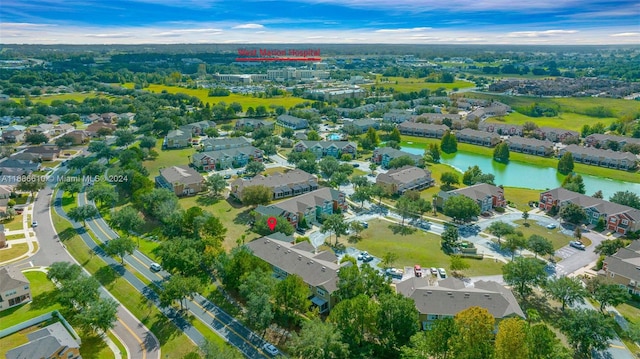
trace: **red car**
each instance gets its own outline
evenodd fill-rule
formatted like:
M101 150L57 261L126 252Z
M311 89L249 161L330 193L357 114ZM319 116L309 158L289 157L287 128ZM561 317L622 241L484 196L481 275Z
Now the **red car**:
M414 271L415 277L422 277L422 270L420 265L415 265L414 267Z

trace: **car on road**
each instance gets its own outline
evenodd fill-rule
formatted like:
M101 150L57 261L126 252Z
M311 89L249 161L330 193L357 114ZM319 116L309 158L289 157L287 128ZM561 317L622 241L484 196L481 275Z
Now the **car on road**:
M356 163L355 163L351 165L355 168L361 167L360 166L360 164Z
M262 347L263 350L267 353L273 356L280 354L279 350L273 345L269 343L265 343Z
M447 278L447 276L446 272L444 268L438 268L438 272L439 276L443 279Z
M162 270L162 269L161 265L155 262L154 262L150 264L150 269L155 272L158 272Z
M232 175L231 177L231 174L227 174L222 178L227 179L231 179Z
M33 228L38 227L38 222L37 221L33 221L32 224L32 226Z
M545 227L548 229L555 229L557 227L556 224L550 223L552 224L549 224Z
M585 250L586 248L586 247L582 242L578 241L570 241L569 244L572 247L581 250Z
M369 226L367 222L363 221L360 222L360 223L364 229L367 229Z

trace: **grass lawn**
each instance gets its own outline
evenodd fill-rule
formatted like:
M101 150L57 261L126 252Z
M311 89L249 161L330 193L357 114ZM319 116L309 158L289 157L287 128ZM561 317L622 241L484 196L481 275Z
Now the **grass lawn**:
M640 176L637 172L624 171L576 163L574 169L574 171L580 174L587 174L600 177L618 180L635 183L640 183ZM557 167L558 159L554 158L543 157L511 152L509 160L514 161L522 162L528 165L532 165L555 168ZM405 147L420 148L428 148L428 145L432 143L441 144L439 139L410 136L402 136L401 146ZM493 157L493 148L473 145L465 143L458 143L458 150L490 157Z
M597 118L577 113L569 112L560 113L556 116L552 117L531 117L517 112L513 112L503 117L495 118L489 118L486 122L503 123L522 125L526 122L531 122L535 123L540 127L552 127L572 130L580 132L584 124L594 124L598 122L602 123L607 127L618 119L612 117L604 118Z
M95 93L91 92L83 93L75 92L73 93L57 94L37 96L31 97L32 102L41 102L50 105L53 101L57 100L64 101L70 100L74 100L78 102L82 102L86 98L92 97L96 97Z
M558 228L551 230L542 225L537 224L537 222L529 220L527 222L530 224L529 227L524 226L524 220L518 220L514 222L520 225L517 228L517 230L522 232L525 238L529 238L530 235L536 234L546 238L552 242L554 249L558 249L567 245L568 245L569 241L573 240L573 237L564 234L560 232L560 228ZM585 245L590 244L585 241Z
M28 195L26 194L21 194L15 198L14 199L17 205L21 205L26 204L28 199Z
M13 235L9 235L5 236L6 240L13 240L26 238L24 234L15 234Z
M0 358L6 358L5 354L12 349L21 345L25 344L29 342L27 335L40 328L38 327L29 327L10 335L0 339Z
M449 268L450 261L449 256L443 253L440 247L440 236L432 233L417 231L410 235L404 236L395 233L389 228L390 222L378 219L369 221L369 228L362 232L362 240L351 245L361 250L365 250L377 257L381 257L387 252L398 254L398 259L393 265L398 266L412 266L418 263L424 267L440 267ZM502 264L489 259L483 260L466 259L471 267L463 272L467 276L492 275L501 273Z
M245 235L245 244L260 236L256 233L249 231L249 227L245 224L248 221L251 208L246 206L240 207L236 203L232 206L228 200L220 199L213 203L204 196L193 196L179 199L179 202L183 209L187 209L191 207L196 206L208 211L221 220L221 222L227 227L227 232L223 246L225 250L229 250L237 245L236 240L240 239L242 235Z
M263 175L267 176L276 173L284 173L290 171L291 169L284 167L274 167L272 168L268 168L263 171L262 174Z
M640 323L640 302L629 301L629 302L619 305L616 308L620 313L628 322L637 324ZM640 355L640 348L636 345L628 338L621 339L633 354Z
M504 195L507 200L511 202L511 206L523 211L530 208L528 204L530 200L531 201L538 201L539 199L540 190L512 187L504 187Z
M48 280L45 273L38 271L27 271L23 275L29 280L33 299L32 302L0 312L0 329L5 329L24 321L61 308L55 298L55 288L52 282Z
M161 150L162 143L162 139L159 139L157 147L158 157L154 160L143 161L143 165L149 172L149 178L153 179L159 175L159 171L161 167L165 167L181 165L188 165L189 161L189 156L192 156L196 152L195 149L190 147L182 149L177 149Z
M22 230L23 228L23 214L18 214L20 215L16 215L13 219L9 220L4 220L0 223L3 224L5 229L10 231L15 230Z
M171 358L180 358L193 351L197 348L190 339L185 335L156 308L152 306L147 306L140 293L127 282L118 276L116 272L101 259L88 253L88 248L66 220L54 213L53 220L56 230L64 240L68 250L76 259L80 263L93 275L129 310L154 333L160 342L162 352Z
M19 257L24 254L28 252L28 244L24 243L20 243L16 244L12 244L10 248L0 249L0 262L8 261Z
M455 88L461 89L464 88L474 87L475 85L470 82L457 80L452 83L437 83L425 82L425 79L417 78L391 77L384 77L385 81L382 81L383 75L376 75L376 87L394 88L394 92L418 92L423 89L429 89L430 91L434 91L441 87L447 90L451 90ZM370 87L370 85L363 85L363 87Z
M175 86L157 85L154 84L144 89L151 92L159 93L165 90L169 93L182 93L199 98L204 103L210 103L212 106L219 102L224 102L228 105L234 102L240 103L245 111L249 107L255 108L261 105L267 107L268 111L270 105L283 106L287 109L297 104L305 102L314 102L312 101L290 96L269 98L261 98L236 94L233 93L228 96L218 97L208 97L209 89L189 89Z

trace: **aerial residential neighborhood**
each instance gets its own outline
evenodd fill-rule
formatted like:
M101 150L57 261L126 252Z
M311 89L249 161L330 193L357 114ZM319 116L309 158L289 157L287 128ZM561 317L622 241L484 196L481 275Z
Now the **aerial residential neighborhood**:
M0 7L2 43L0 54L0 358L201 359L332 358L631 359L640 357L640 80L636 7L599 3L543 5L530 3L498 8L495 4L401 3L255 2L125 2L116 6L76 2L72 5L11 2ZM470 20L474 28L458 32Z

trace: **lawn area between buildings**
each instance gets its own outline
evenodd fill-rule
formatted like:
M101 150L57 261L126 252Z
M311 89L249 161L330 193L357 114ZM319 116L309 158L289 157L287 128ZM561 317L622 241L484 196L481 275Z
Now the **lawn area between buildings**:
M58 100L61 101L66 101L71 100L79 102L83 102L85 98L89 98L96 97L96 92L75 92L71 93L56 94L37 96L31 97L32 102L40 102L49 105L54 101ZM110 98L114 98L111 96L99 96L102 97Z
M212 106L220 102L224 102L228 105L234 102L240 103L242 105L244 112L249 107L265 106L270 111L270 105L278 106L282 106L288 109L300 103L313 101L291 96L267 98L262 98L231 93L229 96L212 97L208 97L209 89L200 88L198 89L191 89L174 86L152 84L148 87L143 89L152 92L159 93L163 91L170 93L182 93L199 98L204 103L208 103Z
M583 164L575 163L574 171L579 174L583 174L635 183L640 183L640 174L636 171L624 171ZM514 152L510 152L510 160L515 161L522 162L528 165L543 167L557 168L558 159L554 158L535 156ZM426 149L430 143L440 144L440 139L428 138L402 135L401 146L406 147L419 148ZM464 143L458 143L458 150L490 157L493 157L494 148L492 148Z
M455 88L460 89L474 87L474 83L466 81L457 80L452 83L443 83L425 82L424 78L389 77L380 75L376 75L376 87L393 88L395 92L418 92L423 89L427 89L431 91L435 91L439 88L443 88L447 90L451 90ZM372 85L364 85L362 87L369 87ZM383 77L386 81L381 81Z
M69 223L57 214L53 212L52 217L55 229L64 240L66 246L71 255L105 286L117 300L136 316L142 323L154 333L160 342L162 353L171 358L180 358L187 354L196 350L195 344L161 313L157 308L145 305L142 295L126 281L118 276L116 272L101 259L90 254L87 247ZM217 342L222 340L216 335L209 335L209 339Z
M17 244L12 244L10 248L5 248L0 250L0 262L10 261L11 260L19 257L28 252L28 244L24 243L19 243Z
M0 312L0 329L5 329L30 319L49 312L62 308L57 302L55 298L55 288L53 283L48 280L45 273L38 271L27 271L23 273L29 281L33 300L29 303Z
M3 224L5 229L10 231L15 230L22 230L23 228L23 214L18 214L12 219L7 221L7 220L2 221L1 224Z
M504 196L507 201L511 202L510 206L516 208L521 211L534 209L528 205L530 201L538 201L541 190L531 189L512 187L504 187Z
M546 238L552 242L553 246L556 250L569 244L569 241L574 240L573 236L566 235L560 232L561 228L559 227L551 230L546 228L547 223L543 223L539 224L536 222L531 220L527 220L528 227L524 225L524 220L518 220L513 222L519 225L515 229L522 232L525 238L529 238L533 234L539 235ZM586 245L590 245L585 241L586 239L582 241Z
M371 254L380 258L388 252L394 253L399 257L393 265L399 267L418 264L424 267L440 267L449 268L450 262L450 257L441 251L440 242L441 237L435 234L418 230L412 234L404 236L394 233L389 227L392 223L388 221L378 219L369 221L369 228L362 231L362 240L352 244L346 244L361 250L367 251ZM462 273L466 276L476 276L501 274L502 263L489 259L480 260L472 259L466 259L471 267Z
M189 157L196 153L195 149L191 147L180 149L171 149L165 150L161 149L162 143L162 139L159 139L155 150L158 154L157 158L153 160L144 161L143 166L148 170L150 179L152 180L159 175L159 170L164 167L183 165L189 165Z
M517 112L513 112L503 117L494 117L487 119L487 122L494 123L505 123L509 124L522 125L526 122L533 122L539 127L550 127L567 129L580 132L584 124L594 124L598 122L603 123L607 128L614 122L618 120L614 117L598 118L571 112L564 112L552 117L531 117Z

